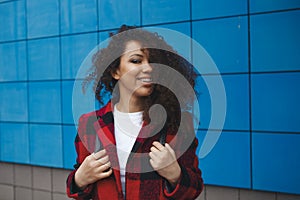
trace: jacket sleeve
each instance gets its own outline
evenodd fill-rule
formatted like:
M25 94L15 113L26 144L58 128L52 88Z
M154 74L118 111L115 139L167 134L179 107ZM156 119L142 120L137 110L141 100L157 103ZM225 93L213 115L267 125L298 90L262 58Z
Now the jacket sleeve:
M174 147L176 154L180 153L183 154L179 157L178 162L181 168L181 176L176 186L170 190L167 183L164 191L164 195L169 198L173 199L186 200L194 200L199 196L202 191L204 186L201 172L198 165L199 165L198 158L196 155L196 149L198 145L198 141L195 136L194 129L190 116L186 122L185 121L184 127L184 131L176 140L176 147ZM186 150L184 149L178 150L178 146L180 148L185 146L184 142L188 142L190 141L191 143Z
M90 199L92 195L94 187L94 184L88 185L84 190L80 190L75 183L74 178L77 170L86 157L91 154L87 149L84 144L81 137L79 135L83 133L78 133L77 134L75 140L75 146L77 154L76 164L74 166L75 169L71 172L67 178L66 187L66 189L68 197L75 199L80 200ZM79 121L79 123L78 132L80 132L85 129L86 125L85 120L86 117L82 116Z

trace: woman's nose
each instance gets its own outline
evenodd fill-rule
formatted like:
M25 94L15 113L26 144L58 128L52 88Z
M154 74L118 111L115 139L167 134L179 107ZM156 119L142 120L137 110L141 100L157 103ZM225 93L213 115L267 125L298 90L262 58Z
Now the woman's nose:
M151 73L153 69L149 62L145 63L143 66L143 70L141 70L145 73Z

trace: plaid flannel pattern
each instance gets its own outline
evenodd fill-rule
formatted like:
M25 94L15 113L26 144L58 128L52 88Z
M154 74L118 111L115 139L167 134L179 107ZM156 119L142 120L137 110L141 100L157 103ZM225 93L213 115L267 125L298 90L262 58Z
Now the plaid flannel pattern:
M67 195L71 198L82 200L88 199L101 200L124 200L164 200L168 199L189 200L195 199L201 192L203 188L203 181L201 176L201 172L198 167L198 159L195 152L198 144L195 137L191 119L185 123L185 134L174 134L167 131L164 133L162 131L156 134L151 134L152 127L144 124L135 143L126 165L126 197L123 196L121 184L119 166L114 135L114 127L111 101L106 106L97 111L82 115L79 121L78 133L75 140L75 145L77 153L77 158L75 168L69 175L67 179ZM148 154L152 145L153 141L159 141L161 134L166 134L166 142L171 142L172 146L176 153L182 154L178 160L182 173L179 181L175 188L170 189L166 180L153 170L149 162L149 158ZM95 183L90 185L83 190L79 190L74 182L74 176L76 171L85 158L93 152L105 148L109 157L113 169L113 173L110 177L100 180ZM183 142L189 138L192 142L188 149L181 152L180 148L183 146ZM100 146L96 144L98 139Z

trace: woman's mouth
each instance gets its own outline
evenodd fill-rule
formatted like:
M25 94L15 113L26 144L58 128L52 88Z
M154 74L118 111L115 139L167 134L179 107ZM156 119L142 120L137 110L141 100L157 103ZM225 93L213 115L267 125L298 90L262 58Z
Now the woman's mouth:
M148 77L150 78L146 78L142 77L143 78L139 78L137 79L145 83L152 83L152 78Z

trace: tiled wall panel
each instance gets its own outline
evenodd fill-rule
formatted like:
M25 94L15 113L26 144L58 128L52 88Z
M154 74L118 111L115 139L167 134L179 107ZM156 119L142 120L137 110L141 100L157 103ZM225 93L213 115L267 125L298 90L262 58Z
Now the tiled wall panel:
M300 194L300 173L299 175L300 161L299 159L300 155L299 147L300 141L300 134L290 134L284 133L280 134L264 133L257 133L253 132L253 160L252 164L253 170L253 188L262 190L277 191Z
M248 72L248 26L247 17L239 17L219 19L212 20L198 21L193 23L193 37L207 52L211 56L218 68L221 73L236 72Z
M192 18L195 19L200 19L218 17L230 16L237 15L246 14L247 12L247 0L225 0L227 1L221 0L209 0L211 1L203 0L192 0Z
M162 0L158 1L146 0L121 1L103 0L10 0L0 1L0 161L71 169L75 161L74 141L76 133L76 116L73 120L72 95L74 83L78 70L89 52L98 44L108 38L108 33L113 32L123 24L142 26L150 29L154 24L156 28L167 28L184 34L187 38L191 36L195 40L181 40L167 31L158 31L179 53L198 64L199 82L197 86L200 108L200 126L197 135L201 148L207 129L213 134L215 127L209 127L211 115L211 94L204 80L208 80L214 87L213 92L220 92L222 88L217 81L218 73L212 69L215 63L226 91L226 98L219 99L218 102L226 102L227 111L223 131L215 146L207 156L199 159L205 183L209 184L299 194L299 142L300 122L298 118L300 97L299 89L300 79L300 43L299 36L300 3L294 0L238 0L210 0ZM45 195L43 191L30 194L36 198ZM88 103L91 99L79 101L75 106ZM206 198L213 194L208 191ZM102 47L108 43L101 43Z
M251 70L254 72L277 71L285 71L300 70L300 59L299 55L300 49L300 28L299 24L300 14L300 10L287 12L266 14L254 15L250 17L251 47Z
M199 166L203 172L203 178L206 184L212 184L225 185L235 187L249 188L251 184L250 181L250 154L249 150L250 146L250 141L249 132L230 132L224 131L221 135L218 141L210 153L204 158L200 160ZM203 145L204 139L208 134L217 134L214 132L198 131L197 136L199 139L199 149ZM209 140L204 142L210 142Z

